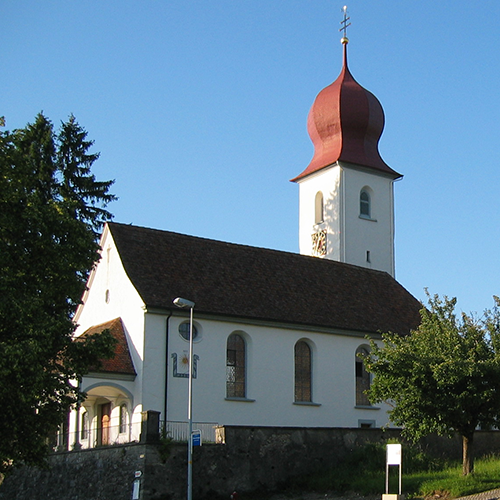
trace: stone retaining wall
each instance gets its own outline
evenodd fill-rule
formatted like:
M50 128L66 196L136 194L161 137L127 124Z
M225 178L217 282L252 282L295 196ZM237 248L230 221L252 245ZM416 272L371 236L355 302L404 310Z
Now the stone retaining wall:
M212 444L193 448L193 499L202 500L229 499L231 491L245 492L259 490L277 490L291 478L335 466L347 453L368 442L385 442L400 435L398 430L362 429L285 428L225 427L225 444ZM0 486L0 500L109 500L131 500L134 481L140 480L140 500L181 500L186 498L186 463L187 449L185 444L170 444L167 449L168 456L160 452L159 445L141 443L74 452L59 453L50 456L48 470L29 468L19 469ZM461 456L461 439L447 440L433 437L423 441L423 445L433 454L456 458ZM474 445L478 456L490 453L500 452L500 432L477 432Z
M47 469L40 469L32 467L19 469L5 479L4 483L0 487L0 499L11 500L60 500L78 500L131 499L132 484L136 470L145 471L145 459L149 445L131 445L53 454L49 459Z

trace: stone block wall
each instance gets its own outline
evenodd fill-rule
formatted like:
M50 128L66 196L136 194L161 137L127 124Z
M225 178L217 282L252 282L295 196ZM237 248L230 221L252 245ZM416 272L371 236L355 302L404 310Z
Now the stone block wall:
M12 475L8 476L0 487L0 500L6 500L67 500L102 500L111 498L131 500L132 485L136 471L144 471L148 445L136 445L128 446L124 445L98 449L59 453L49 456L48 469L42 469L31 467L26 467L16 470Z
M225 444L207 444L193 449L193 498L200 500L229 499L231 492L270 491L278 489L292 478L333 467L351 451L368 442L386 442L389 438L399 438L398 430L358 429L224 427ZM0 487L0 500L101 500L112 498L116 500L131 500L136 473L140 472L140 500L183 500L186 496L187 470L187 446L182 443L173 443L166 448L167 454L161 452L158 444L137 443L98 449L54 454L49 458L49 469L23 468L10 475ZM461 442L459 438L447 439L432 437L421 443L432 454L461 459ZM476 432L474 445L478 456L500 452L500 432Z

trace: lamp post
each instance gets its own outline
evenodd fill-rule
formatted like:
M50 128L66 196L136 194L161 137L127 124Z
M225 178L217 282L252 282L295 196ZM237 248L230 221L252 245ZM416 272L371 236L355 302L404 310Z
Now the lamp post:
M193 311L195 303L189 300L178 297L172 302L179 308L190 308L189 349L188 382L188 462L187 495L187 500L192 500L192 426L192 384L193 342Z

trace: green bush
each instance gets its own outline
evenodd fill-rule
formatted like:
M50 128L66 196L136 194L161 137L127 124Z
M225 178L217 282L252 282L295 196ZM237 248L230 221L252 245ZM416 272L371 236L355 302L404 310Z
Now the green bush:
M172 448L173 440L167 432L163 431L161 434L158 446L158 450L161 460L165 464L171 453Z

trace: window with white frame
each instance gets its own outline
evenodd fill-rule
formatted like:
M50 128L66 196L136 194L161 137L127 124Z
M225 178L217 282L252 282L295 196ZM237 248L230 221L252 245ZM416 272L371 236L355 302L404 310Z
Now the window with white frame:
M295 345L294 353L295 375L295 402L312 402L312 375L311 370L312 366L311 349L307 342L300 340Z
M315 224L318 224L324 221L324 202L323 195L321 191L318 191L315 197Z
M83 440L87 440L89 436L89 420L88 413L89 412L85 411L81 414L81 424L80 439Z
M120 434L125 433L127 432L128 416L128 412L127 405L124 403L120 405L119 418L119 432Z
M370 194L366 188L363 188L360 193L360 217L367 218L371 218L371 198Z
M370 389L371 378L370 374L366 369L363 361L359 354L364 355L368 355L368 347L361 346L356 350L355 363L355 368L356 406L371 406L368 396L366 392Z
M237 333L233 333L228 338L227 342L226 365L226 397L231 398L246 398L246 345L243 336Z

